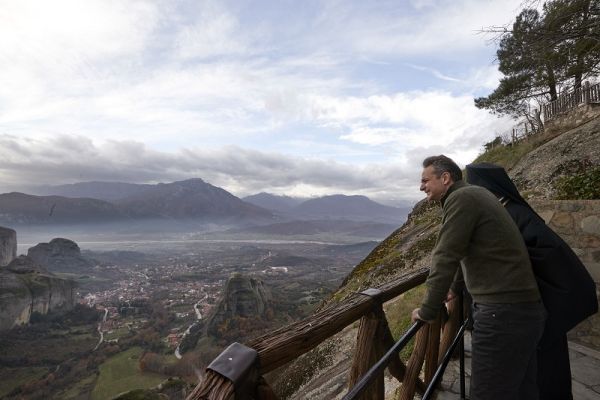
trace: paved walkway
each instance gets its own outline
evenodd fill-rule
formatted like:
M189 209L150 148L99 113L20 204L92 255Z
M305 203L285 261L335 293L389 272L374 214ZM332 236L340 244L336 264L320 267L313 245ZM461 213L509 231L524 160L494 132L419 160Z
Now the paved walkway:
M573 391L574 400L600 400L600 352L571 342L569 343ZM436 398L438 400L455 400L460 399L459 373L459 367L458 360L450 362L446 370L442 383L443 391L439 392ZM470 335L467 331L465 338L465 355L466 387L467 399L469 391L470 361Z

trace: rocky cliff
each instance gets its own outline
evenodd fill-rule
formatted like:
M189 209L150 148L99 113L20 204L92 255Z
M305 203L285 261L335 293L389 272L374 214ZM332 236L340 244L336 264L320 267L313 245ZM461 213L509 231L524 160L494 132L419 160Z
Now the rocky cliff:
M231 276L227 282L223 297L208 320L207 331L210 336L222 337L228 327L242 329L244 329L243 323L241 327L239 322L244 320L253 321L257 321L267 319L271 308L270 304L271 300L271 296L262 281L237 273Z
M509 172L521 192L530 199L555 199L557 194L557 185L562 177L580 173L584 171L600 167L600 116L566 133L552 139L524 155Z
M61 238L56 238L47 243L40 243L35 246L28 249L27 255L36 263L46 268L52 272L81 272L94 266L94 262L86 257L82 256L79 246L72 240Z
M574 207L578 210L586 208L579 203L573 205L571 201L558 201L549 212L540 203L555 197L557 184L561 178L579 173L583 170L600 167L600 118L597 118L554 138L546 137L533 138L538 143L526 142L518 145L523 147L515 150L515 154L526 149L515 162L505 166L523 194L529 198L533 207L540 207L540 213L565 216L552 210L566 206L573 215ZM362 262L357 265L330 299L329 304L345 299L352 294L372 287L376 287L413 269L430 265L430 253L434 246L441 219L440 207L433 204L429 204L422 201L415 206L406 223L377 246ZM271 384L281 398L302 399L306 398L317 399L338 398L347 388L347 380L356 342L356 327L349 326L340 333L290 364ZM410 310L418 305L423 295L423 288L416 288L384 306L393 334L398 337L410 323ZM586 237L594 236L589 241L587 251L597 256L600 242L596 227L598 215L586 216L587 225L581 222ZM589 330L597 334L600 318L595 316L590 319L592 326ZM499 162L494 159L479 157L478 162ZM572 240L569 245L579 248L583 245ZM553 228L562 235L566 234L554 223ZM598 259L589 259L586 266ZM599 200L587 200L595 205ZM386 389L394 390L390 384Z
M0 227L0 267L5 266L11 262L16 256L17 246L16 232L15 230L3 227Z
M33 312L43 314L66 311L74 306L74 281L60 278L52 274L29 257L22 255L15 259L7 266L0 269L0 330L8 329L17 325L27 324Z

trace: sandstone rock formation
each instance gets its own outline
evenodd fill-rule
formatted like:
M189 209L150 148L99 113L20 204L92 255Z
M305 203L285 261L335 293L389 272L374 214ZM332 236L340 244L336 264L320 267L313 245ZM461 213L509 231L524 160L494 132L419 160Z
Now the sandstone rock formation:
M73 281L57 277L47 271L32 259L26 256L20 256L14 260L5 268L0 268L0 330L7 329L17 325L27 324L33 312L45 314L51 312L60 312L70 310L74 305L74 290L75 286Z
M28 256L38 264L46 268L52 272L80 272L94 266L94 262L81 255L81 251L78 245L72 240L61 238L56 238L47 243L41 243L28 249Z
M10 262L5 269L16 274L29 274L33 273L42 274L50 274L47 270L40 265L35 262L30 256L21 255Z
M0 227L0 267L8 265L16 256L17 246L16 232L15 230L3 227Z
M530 199L555 199L555 189L557 181L563 176L581 172L586 169L600 166L600 118L596 118L567 133L558 136L527 154L521 159L509 173L514 180L522 194Z
M236 273L231 276L226 284L224 295L211 316L208 321L208 334L215 336L219 336L219 330L230 322L240 318L258 320L267 318L270 308L271 296L262 281Z

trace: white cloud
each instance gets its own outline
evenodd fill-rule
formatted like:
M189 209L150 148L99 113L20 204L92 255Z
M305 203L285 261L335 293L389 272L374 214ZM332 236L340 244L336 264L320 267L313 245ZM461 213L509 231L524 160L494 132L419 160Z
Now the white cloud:
M236 191L252 193L252 189L315 193L348 190L374 194L411 193L413 174L417 174L421 156L442 152L454 154L462 163L507 124L473 107L473 97L491 92L501 76L490 60L477 60L486 42L475 29L511 20L518 1L416 0L409 2L287 2L274 5L220 1L182 2L126 0L58 0L50 2L0 0L0 135L0 153L6 158L0 169L0 181L16 184L20 178L35 182L100 179L136 181L169 180L198 176ZM409 82L413 77L390 73L407 65L438 78L428 85ZM251 149L271 149L271 153Z
M174 53L185 60L194 59L202 59L211 57L233 55L242 55L249 50L249 46L243 42L248 39L240 27L236 16L230 13L216 2L208 1L194 4L196 18L190 23L183 26L176 35Z
M345 49L361 55L367 54L399 57L410 55L458 55L485 47L485 41L477 34L483 27L507 23L513 18L522 2L518 0L502 1L490 1L468 0L459 1L443 0L435 1L412 1L413 11L406 7L398 7L398 2L380 3L365 2L357 3L338 2L334 7L327 8L327 18L321 18L322 24L315 34L330 39L337 33L337 39L323 40L324 45ZM319 43L315 37L314 43Z
M473 104L473 96L468 94L455 96L448 92L432 91L430 92L419 92L399 93L392 96L372 96L365 98L327 98L321 97L314 99L313 110L316 119L325 125L337 127L348 132L340 135L340 139L349 140L359 144L374 145L382 145L393 144L405 151L413 147L437 145L446 146L456 142L458 138L470 137L485 138L494 134L488 130L494 127L501 129L507 128L507 121L498 119L485 111L476 109Z
M0 47L3 61L10 57L11 64L27 61L31 68L53 72L70 72L91 67L90 62L134 54L144 49L149 36L154 28L158 17L158 10L152 3L140 1L111 1L91 0L83 2L75 0L58 0L50 2L27 0L16 2L4 0L0 8Z
M499 84L502 74L498 69L498 65L488 65L483 67L472 69L467 73L467 78L465 81L466 86L473 91L483 91L487 94L491 93Z
M37 139L0 135L0 182L4 188L22 187L24 182L34 185L43 183L58 184L85 181L165 182L199 177L241 196L265 191L298 195L319 195L339 193L369 194L381 197L396 195L403 197L418 198L418 193L414 190L418 165L408 168L398 163L390 164L369 164L360 166L323 159L300 157L250 150L232 146L216 148L189 148L174 152L155 151L140 142L128 141L116 141L96 142L84 137L63 135L52 138Z
M454 82L460 82L460 79L454 78L446 75L434 68L421 66L408 63L406 63L406 65L414 69L431 73L433 76L439 79Z

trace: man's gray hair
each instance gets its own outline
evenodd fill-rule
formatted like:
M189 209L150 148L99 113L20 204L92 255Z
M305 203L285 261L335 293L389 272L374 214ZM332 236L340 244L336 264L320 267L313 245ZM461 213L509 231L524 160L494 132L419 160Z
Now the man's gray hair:
M443 172L448 172L454 182L462 180L462 171L454 161L448 157L443 155L436 156L431 156L426 158L423 162L423 169L433 165L434 174L439 178Z

